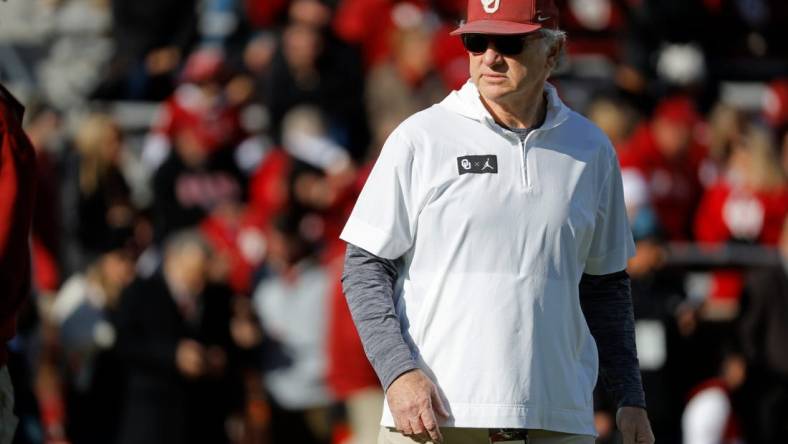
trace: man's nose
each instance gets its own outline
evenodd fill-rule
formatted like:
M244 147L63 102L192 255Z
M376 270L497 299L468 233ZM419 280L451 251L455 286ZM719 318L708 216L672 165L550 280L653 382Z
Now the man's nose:
M502 61L502 55L490 44L483 54L483 61L485 65L490 66L494 66L498 64Z

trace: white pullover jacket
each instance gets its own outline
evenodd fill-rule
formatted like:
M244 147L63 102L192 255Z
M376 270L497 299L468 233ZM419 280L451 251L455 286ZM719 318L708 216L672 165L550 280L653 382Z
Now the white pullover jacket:
M580 308L578 286L582 274L603 275L623 270L634 249L624 205L620 171L614 150L605 135L593 124L564 105L551 85L546 85L547 113L544 124L523 139L496 124L481 102L476 87L470 82L440 103L412 116L400 125L388 139L340 238L384 259L404 258L403 288L395 303L403 334L419 366L434 380L451 414L444 426L494 428L532 428L595 436L592 393L598 374L597 350ZM383 415L383 426L395 425L387 406Z

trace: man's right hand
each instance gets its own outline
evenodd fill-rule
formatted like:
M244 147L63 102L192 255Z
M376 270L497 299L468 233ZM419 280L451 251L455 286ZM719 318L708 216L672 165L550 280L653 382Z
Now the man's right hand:
M443 440L438 425L436 414L448 419L449 414L442 402L435 384L420 370L416 369L402 374L391 384L386 392L386 397L397 429L405 435L428 437L433 441L439 443Z
M205 371L205 351L202 345L196 341L189 339L184 339L179 342L176 351L176 363L177 367L182 374L189 378L196 378L201 376Z

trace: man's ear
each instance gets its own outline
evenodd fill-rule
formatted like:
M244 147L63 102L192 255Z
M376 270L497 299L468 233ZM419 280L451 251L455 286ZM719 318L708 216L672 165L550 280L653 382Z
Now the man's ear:
M548 49L546 60L547 66L549 70L555 69L559 62L565 45L565 41L563 40L559 40Z

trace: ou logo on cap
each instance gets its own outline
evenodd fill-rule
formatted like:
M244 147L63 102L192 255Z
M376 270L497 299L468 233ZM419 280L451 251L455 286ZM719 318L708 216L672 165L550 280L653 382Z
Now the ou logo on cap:
M484 11L488 13L495 13L499 8L500 4L500 0L480 0L482 4Z
M467 170L471 169L471 162L467 159L463 159L461 162L461 167L462 165L463 169Z

